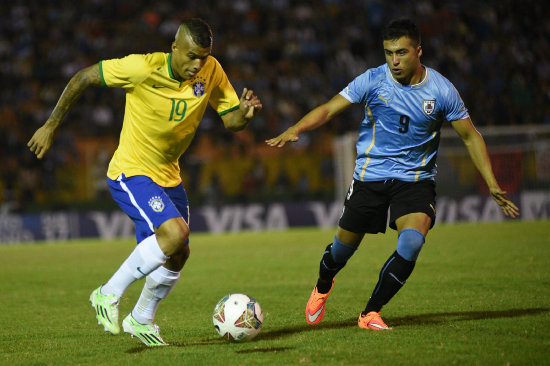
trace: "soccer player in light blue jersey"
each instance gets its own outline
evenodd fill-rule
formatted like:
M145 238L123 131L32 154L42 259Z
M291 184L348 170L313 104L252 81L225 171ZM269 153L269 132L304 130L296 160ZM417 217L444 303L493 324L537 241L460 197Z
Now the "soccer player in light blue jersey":
M473 124L461 98L451 82L436 71L420 63L422 53L420 33L416 25L408 19L399 19L389 23L383 31L383 45L386 61L384 65L369 69L354 80L338 94L326 103L318 106L279 136L266 141L269 146L283 147L287 142L297 142L300 133L319 127L353 104L364 106L365 113L360 125L355 169L334 240L326 249L321 259L319 277L306 306L306 319L309 324L318 324L324 316L326 302L334 283L334 277L342 269L361 243L365 233L373 234L386 231L388 208L390 213L389 227L398 231L397 248L381 268L379 279L365 308L358 318L358 327L375 330L391 330L380 317L380 310L398 292L412 272L428 231L433 227L435 220L435 187L436 161L442 124L450 124L462 139L474 164L489 187L490 193L505 215L514 218L519 215L519 209L506 196L495 179L484 140Z

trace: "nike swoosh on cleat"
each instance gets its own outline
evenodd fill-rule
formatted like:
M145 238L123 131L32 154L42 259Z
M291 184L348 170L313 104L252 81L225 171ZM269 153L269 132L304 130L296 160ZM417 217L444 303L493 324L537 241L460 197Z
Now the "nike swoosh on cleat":
M152 86L154 89L165 88L165 86L153 85Z
M381 329L388 329L390 328L386 327L380 325L376 323L367 323L367 325Z
M308 310L308 319L310 322L314 322L319 316L324 308L324 305L320 307L314 314L310 314Z
M142 272L139 266L137 267L137 271L145 276L146 276L146 274Z

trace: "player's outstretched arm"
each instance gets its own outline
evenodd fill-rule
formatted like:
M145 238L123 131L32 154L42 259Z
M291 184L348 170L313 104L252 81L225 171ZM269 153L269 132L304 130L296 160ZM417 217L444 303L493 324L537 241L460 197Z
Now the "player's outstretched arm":
M226 114L222 116L222 120L226 128L234 132L239 131L245 128L253 117L262 109L262 105L260 99L254 94L253 90L249 90L245 87L241 96L239 109Z
M330 119L350 106L352 104L346 99L338 94L326 103L323 104L315 108L309 112L294 125L290 127L280 135L265 141L269 146L278 147L282 147L288 142L294 142L298 141L300 133L314 129L329 121Z
M38 159L42 159L44 155L51 147L56 130L66 114L69 110L76 102L89 85L102 86L99 68L99 64L96 64L81 70L74 75L66 86L48 120L36 131L27 144L31 152L35 153Z
M520 215L519 210L515 204L507 198L506 193L499 186L494 175L487 151L486 145L483 138L474 126L470 118L454 121L453 120L452 125L463 141L473 162L488 186L492 197L497 203L505 215L514 218Z

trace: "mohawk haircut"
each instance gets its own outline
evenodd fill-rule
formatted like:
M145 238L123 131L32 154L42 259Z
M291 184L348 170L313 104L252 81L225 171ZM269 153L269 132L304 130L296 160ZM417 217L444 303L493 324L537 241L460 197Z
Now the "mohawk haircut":
M180 31L184 27L189 33L194 43L201 47L206 48L212 46L213 39L212 32L211 28L205 21L200 18L191 18L183 21L180 26Z

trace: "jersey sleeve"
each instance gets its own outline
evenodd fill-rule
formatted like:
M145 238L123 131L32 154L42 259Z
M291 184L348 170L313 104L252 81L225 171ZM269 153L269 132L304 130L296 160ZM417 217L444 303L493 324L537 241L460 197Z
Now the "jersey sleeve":
M449 82L449 87L447 90L447 94L444 100L445 102L445 112L444 116L447 121L456 121L470 117L468 111L464 103L455 87Z
M220 116L237 109L240 105L240 100L229 80L225 72L217 60L215 60L216 64L214 74L214 78L216 85L213 89L210 97L209 102L212 107Z
M147 55L132 54L122 58L116 59L104 60L99 62L101 80L105 86L110 87L131 88L142 82L144 80L150 75L152 68L148 60Z
M368 93L370 89L370 81L372 76L371 70L368 70L362 74L358 76L343 89L339 94L345 98L352 103L361 103L365 101Z

